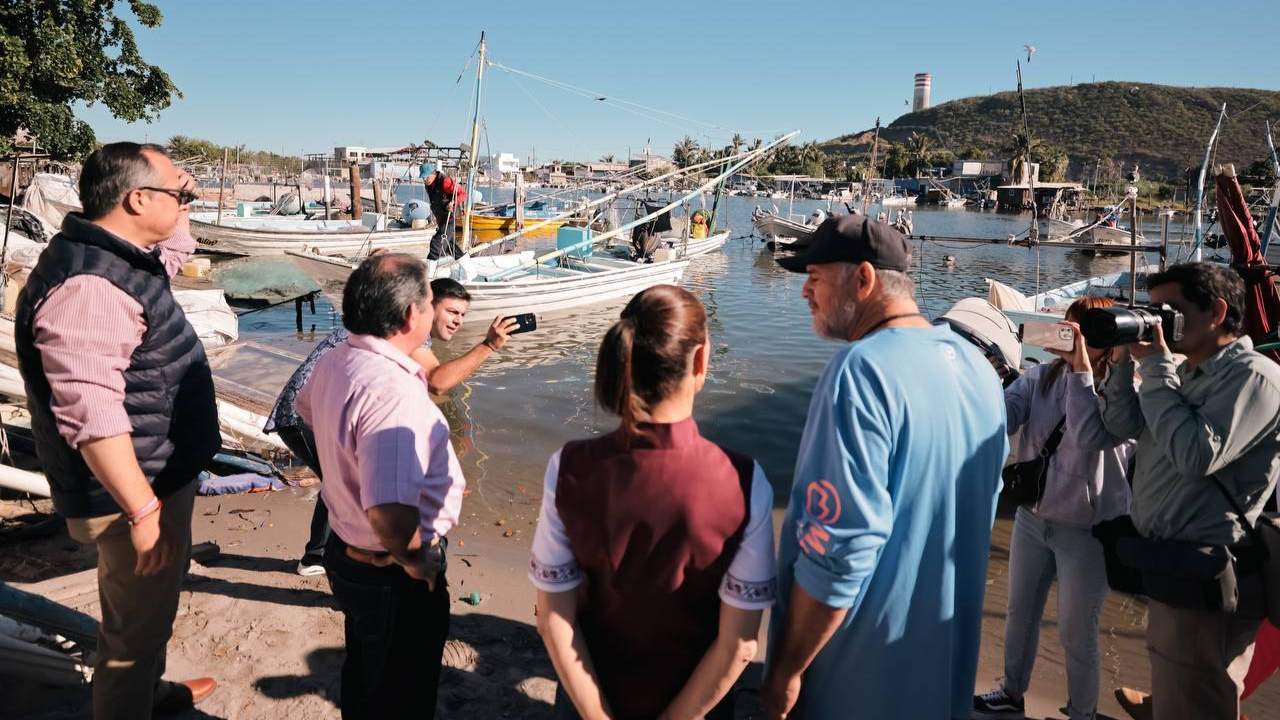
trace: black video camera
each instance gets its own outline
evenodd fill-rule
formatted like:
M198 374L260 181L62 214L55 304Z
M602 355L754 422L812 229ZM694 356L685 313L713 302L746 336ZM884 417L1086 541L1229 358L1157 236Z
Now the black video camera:
M1155 326L1161 325L1166 343L1171 344L1180 341L1183 335L1184 317L1179 311L1164 303L1133 307L1115 307L1090 309L1084 314L1081 324L1081 330L1089 346L1097 348L1108 348L1138 342L1147 342L1153 339Z

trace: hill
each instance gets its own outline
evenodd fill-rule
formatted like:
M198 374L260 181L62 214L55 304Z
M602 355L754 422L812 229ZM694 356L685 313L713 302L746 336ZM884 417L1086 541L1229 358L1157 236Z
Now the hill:
M1069 177L1091 177L1097 160L1111 160L1112 171L1138 163L1145 177L1178 178L1187 168L1200 166L1206 144L1223 102L1227 103L1227 117L1217 155L1218 162L1233 162L1245 166L1266 156L1264 120L1280 118L1280 92L1237 88L1195 88L1124 82L1107 82L1026 90L1028 120L1033 135L1065 150L1070 160ZM936 146L966 160L979 151L988 157L1007 160L1013 133L1022 128L1016 91L947 102L920 112L905 114L881 129L881 153L886 152L888 143L904 143L913 132L928 136ZM835 138L819 145L826 155L864 160L871 148L872 130Z

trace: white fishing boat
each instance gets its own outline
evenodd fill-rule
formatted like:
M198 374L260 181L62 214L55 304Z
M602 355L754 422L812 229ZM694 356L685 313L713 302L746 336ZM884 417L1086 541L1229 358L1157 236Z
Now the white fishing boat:
M876 203L885 208L890 207L912 205L917 204L917 198L913 196L909 196L897 194L893 194L879 198Z
M776 244L800 247L807 245L812 233L826 216L822 211L817 211L811 216L792 214L785 217L776 212L767 211L757 206L752 217L753 225L758 233Z
M192 212L191 217L191 232L204 251L244 256L281 254L288 250L316 249L331 253L353 253L381 248L399 248L428 245L436 228L393 228L383 215L369 213L359 220L311 220L293 217L273 216L239 217L223 213L219 224L217 213Z
M1080 231L1086 227L1082 220L1048 219L1040 221L1042 235L1048 239L1061 239L1069 236L1075 242L1083 244L1118 245L1128 246L1133 242L1128 228L1097 224L1082 232ZM1084 253L1096 255L1121 253L1110 253L1104 250L1088 249ZM1145 238L1140 232L1137 237L1138 244L1145 242Z
M693 259L710 253L720 249L728 241L730 234L730 230L723 230L701 239L690 238L687 242L682 238L670 237L661 238L664 245L676 252L685 259Z
M471 296L470 312L484 316L525 312L542 313L565 310L577 307L631 296L653 285L678 283L689 263L687 259L669 260L647 263L594 255L584 258L565 256L552 265L534 265L534 252L526 251L517 254L460 258L454 263L440 264L435 277L451 277L462 283ZM343 288L358 262L341 257L310 252L288 251L296 264L314 279L331 301L340 306ZM707 240L723 242L727 237L727 232Z

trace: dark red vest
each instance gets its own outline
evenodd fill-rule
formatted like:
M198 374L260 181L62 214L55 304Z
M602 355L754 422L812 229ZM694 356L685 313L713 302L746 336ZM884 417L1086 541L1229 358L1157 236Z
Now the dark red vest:
M741 542L749 519L753 459L723 449L700 436L693 419L670 425L640 425L645 435L626 446L617 432L589 440L570 442L562 450L556 492L556 506L585 579L579 590L579 618L606 698L618 718L655 718L678 693L718 634L720 601L717 590Z

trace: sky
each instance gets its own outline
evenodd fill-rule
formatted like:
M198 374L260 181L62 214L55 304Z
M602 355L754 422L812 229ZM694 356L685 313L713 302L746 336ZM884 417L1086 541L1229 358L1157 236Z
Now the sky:
M104 142L127 139L163 142L175 133L288 154L328 153L340 145L393 146L429 139L442 146L466 142L471 123L475 59L458 81L484 30L491 61L481 96L481 153L511 152L521 158L585 160L641 153L646 141L661 155L686 134L705 146L722 147L736 130L749 139L800 129L800 141L823 140L889 122L909 109L914 73L931 72L933 103L1015 88L1015 60L1022 59L1025 86L1037 87L1106 80L1280 89L1280 70L1274 56L1280 21L1274 0L1127 2L847 2L737 0L716 2L470 2L290 0L170 0L158 2L165 20L157 29L135 28L143 58L167 71L183 94L152 123L122 124L101 106L77 109ZM1027 64L1024 43L1037 49Z

